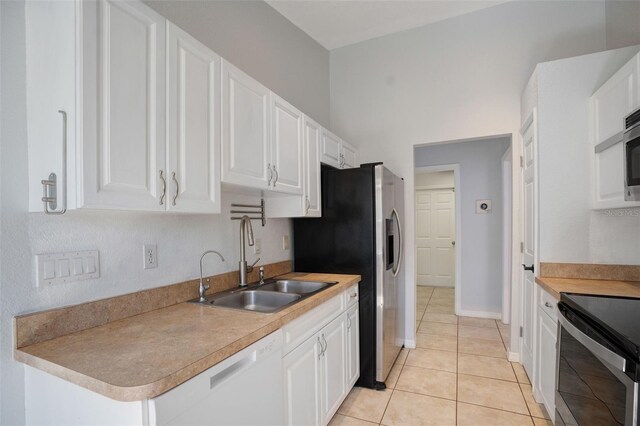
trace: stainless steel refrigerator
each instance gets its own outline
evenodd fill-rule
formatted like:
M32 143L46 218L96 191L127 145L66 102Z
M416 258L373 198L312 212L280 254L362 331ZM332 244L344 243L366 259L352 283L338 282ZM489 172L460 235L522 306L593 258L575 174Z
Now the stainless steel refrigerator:
M372 388L385 388L384 383L404 342L404 285L402 269L402 221L404 210L404 182L379 163L362 165L358 168L337 170L326 166L322 166L322 218L294 219L294 269L299 272L318 272L358 274L363 277L359 285L360 353L360 378L357 385Z

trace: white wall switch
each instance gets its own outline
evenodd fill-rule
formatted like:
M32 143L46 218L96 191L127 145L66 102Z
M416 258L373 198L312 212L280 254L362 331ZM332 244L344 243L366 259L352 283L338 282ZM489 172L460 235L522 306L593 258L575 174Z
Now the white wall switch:
M289 237L288 235L284 235L283 237L282 244L283 250L288 250L289 248Z
M261 253L261 239L255 237L253 249L255 255L257 255Z
M97 278L100 276L99 263L99 252L95 250L87 251L75 251L63 253L40 254L36 255L36 286L55 284L66 283Z
M143 247L143 265L144 269L148 269L157 268L158 264L157 263L157 244L144 244Z

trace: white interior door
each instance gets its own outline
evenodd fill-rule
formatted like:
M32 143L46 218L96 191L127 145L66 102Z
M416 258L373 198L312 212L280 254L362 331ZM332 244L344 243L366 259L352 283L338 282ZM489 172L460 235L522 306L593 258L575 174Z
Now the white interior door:
M417 254L417 284L428 286L455 287L455 194L452 188L446 189L416 190L416 232Z
M537 200L536 169L535 164L536 158L537 136L536 109L521 131L523 149L523 210L524 216L523 221L524 229L522 263L528 267L534 266L536 262L537 238ZM535 310L534 293L535 286L534 279L535 275L533 271L523 269L522 284L522 363L529 376L533 377L533 367Z
M168 118L168 160L167 175L168 179L167 210L197 213L220 213L220 156L219 133L220 111L219 84L220 58L212 51L175 25L168 23L168 29Z

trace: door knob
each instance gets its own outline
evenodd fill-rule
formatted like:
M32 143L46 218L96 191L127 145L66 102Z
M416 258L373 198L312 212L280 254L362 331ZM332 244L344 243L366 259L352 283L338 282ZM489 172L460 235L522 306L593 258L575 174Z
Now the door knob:
M453 240L451 243L452 246L455 246L456 244L455 240L454 242Z
M532 264L531 266L527 266L524 264L522 264L523 268L525 271L529 271L534 272L534 265Z

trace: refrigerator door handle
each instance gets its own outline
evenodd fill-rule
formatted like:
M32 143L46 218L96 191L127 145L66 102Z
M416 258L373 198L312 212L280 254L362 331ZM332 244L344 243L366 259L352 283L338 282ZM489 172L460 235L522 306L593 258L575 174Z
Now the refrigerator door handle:
M396 221L398 229L398 244L399 242L398 258L396 262L394 262L394 267L392 270L394 277L398 275L399 273L403 258L403 234L401 224L397 210L394 208L392 211L392 218Z

